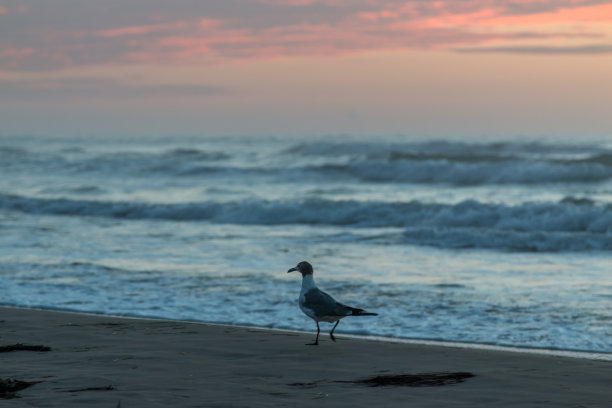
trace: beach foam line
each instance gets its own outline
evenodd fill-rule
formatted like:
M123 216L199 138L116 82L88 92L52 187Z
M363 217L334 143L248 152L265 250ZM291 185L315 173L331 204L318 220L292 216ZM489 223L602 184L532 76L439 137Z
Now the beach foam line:
M398 338L370 335L364 335L345 333L335 333L335 338L340 338L391 343L419 345L441 347L491 351L552 356L568 358L602 361L612 361L612 353L536 348L489 344L420 339ZM233 327L283 333L308 334L312 332L307 331L266 327L207 322L194 320L188 320L122 315L118 315L88 312L78 312L59 309L34 307L30 308L5 305L0 305L0 307L27 310L32 310L99 317L103 316L115 318L134 320L177 322L210 326Z

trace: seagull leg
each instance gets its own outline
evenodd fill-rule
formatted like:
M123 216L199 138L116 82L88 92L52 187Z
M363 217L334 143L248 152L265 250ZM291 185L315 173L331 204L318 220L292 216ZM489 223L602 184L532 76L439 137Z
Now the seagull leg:
M333 334L334 331L338 325L340 321L341 320L338 320L330 332L330 336L332 340L332 341L336 342L336 340Z
M318 345L318 340L320 332L320 328L318 322L316 322L317 328L317 335L314 343L309 343L305 345Z

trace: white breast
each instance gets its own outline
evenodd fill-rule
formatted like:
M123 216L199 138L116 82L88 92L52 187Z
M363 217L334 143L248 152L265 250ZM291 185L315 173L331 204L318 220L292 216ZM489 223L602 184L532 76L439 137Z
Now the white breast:
M305 298L305 294L312 289L317 287L315 283L312 275L305 275L302 280L301 289L299 297L299 306L303 313L309 317L316 321L318 320L315 315L314 311L305 307L304 306Z

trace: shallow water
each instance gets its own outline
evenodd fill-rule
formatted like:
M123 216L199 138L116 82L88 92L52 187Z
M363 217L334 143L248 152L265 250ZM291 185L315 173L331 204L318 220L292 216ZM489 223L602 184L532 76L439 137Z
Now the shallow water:
M341 138L316 139L159 137L146 139L1 137L0 142L0 274L2 281L1 304L308 330L315 325L298 310L299 275L285 273L301 259L312 262L319 286L345 303L378 312L381 316L343 319L337 332L383 336L612 353L612 148L599 140L577 144L526 141L469 143Z

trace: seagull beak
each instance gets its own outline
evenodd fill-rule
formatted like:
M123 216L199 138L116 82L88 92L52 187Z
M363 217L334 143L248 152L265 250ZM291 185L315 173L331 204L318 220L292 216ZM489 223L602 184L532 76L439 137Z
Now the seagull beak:
M294 267L290 269L286 272L288 273L300 270L296 267Z

